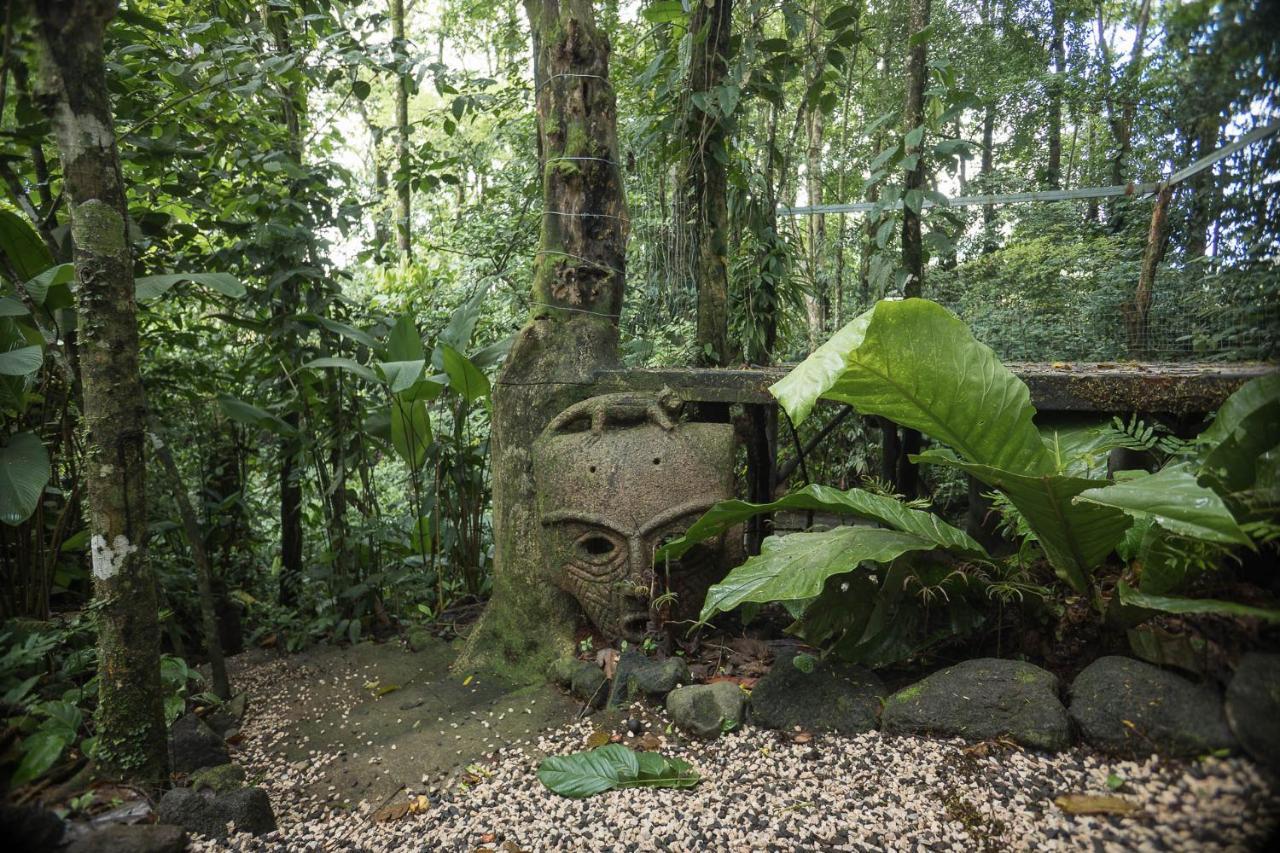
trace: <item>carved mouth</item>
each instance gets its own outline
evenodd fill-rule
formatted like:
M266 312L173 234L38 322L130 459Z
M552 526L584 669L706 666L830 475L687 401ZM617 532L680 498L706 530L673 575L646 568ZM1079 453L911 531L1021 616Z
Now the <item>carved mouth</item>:
M643 639L649 620L649 613L645 611L634 611L623 616L619 621L619 632L622 637L630 641L639 641Z

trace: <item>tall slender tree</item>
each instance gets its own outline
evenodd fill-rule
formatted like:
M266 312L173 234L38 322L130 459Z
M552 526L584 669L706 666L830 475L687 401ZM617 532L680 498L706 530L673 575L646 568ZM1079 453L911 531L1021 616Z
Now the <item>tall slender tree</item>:
M105 29L116 13L116 0L48 0L35 4L41 50L40 100L54 130L70 212L80 323L80 373L84 394L87 487L99 660L98 765L109 774L155 783L167 776L168 759L161 686L157 589L146 555L145 399L140 373L132 254L126 225L128 212L108 90L103 48Z
M728 268L727 153L728 127L732 117L724 108L731 100L717 98L715 93L725 82L731 30L733 0L709 0L694 5L690 26L693 35L689 61L689 86L691 92L702 94L710 108L703 110L690 101L685 118L685 129L688 151L685 170L693 229L697 299L697 339L699 362L706 365L726 365L732 360L728 335Z
M396 80L395 103L397 132L395 185L396 189L396 223L397 245L401 258L412 261L411 222L411 193L410 124L408 114L408 104L411 82L405 27L404 0L390 0L390 14L392 30L392 47L396 68Z
M539 160L542 171L543 224L534 269L530 317L518 335L494 389L491 449L495 554L492 598L457 666L464 668L485 666L522 680L540 679L548 662L572 648L574 603L553 584L542 554L530 446L553 416L579 397L595 369L618 364L618 323L624 291L627 212L617 150L615 95L609 80L610 42L597 24L591 0L525 0L533 34Z

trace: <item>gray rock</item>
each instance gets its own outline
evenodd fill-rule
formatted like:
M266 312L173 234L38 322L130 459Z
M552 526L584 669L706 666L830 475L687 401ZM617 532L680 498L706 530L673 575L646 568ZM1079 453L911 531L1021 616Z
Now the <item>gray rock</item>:
M1257 761L1280 769L1280 654L1249 653L1242 658L1226 691L1225 712L1228 723L1243 749Z
M181 853L188 848L187 832L180 826L158 824L154 825L142 824L112 824L101 828L89 830L80 835L66 847L63 853Z
M1051 751L1063 750L1070 745L1070 726L1066 710L1059 699L1059 681L1053 674L1025 662L989 658L966 661L935 673L889 697L884 706L882 722L885 732L911 734L932 734L978 740L1007 737L1027 747Z
M794 665L795 651L788 651L778 655L770 671L755 684L750 697L750 716L754 724L770 729L790 730L797 726L807 731L831 731L847 735L875 730L886 690L879 678L870 671L831 660L817 662L811 672L806 673Z
M1196 756L1234 747L1235 741L1227 725L1218 691L1209 685L1198 685L1185 678L1147 663L1120 656L1107 656L1099 659L1080 672L1071 686L1070 714L1085 741L1100 750L1120 754L1144 754L1157 753L1181 756Z
M20 806L9 803L0 803L0 837L5 839L9 849L24 853L28 851L35 853L54 849L64 837L65 824L54 812L35 806Z
M223 793L243 787L246 777L244 769L237 765L228 763L220 766L204 769L191 774L188 781L190 786L197 791L208 789L218 793Z
M223 740L204 720L192 713L188 713L175 722L170 733L172 754L172 770L178 773L189 773L203 768L221 765L229 762L229 753Z
M410 650L414 652L419 652L438 644L438 640L432 635L430 631L422 627L416 627L409 630L406 636L406 643Z
M609 706L622 706L638 699L660 699L680 685L690 683L691 679L687 663L681 658L673 657L660 660L648 657L633 648L629 648L619 657L608 702Z
M572 657L565 657L558 660L553 664L549 673L553 681L567 688L576 696L585 702L597 708L602 707L609 695L607 681L601 668L595 664Z
M745 696L737 683L721 681L710 684L692 685L675 689L667 695L666 708L674 723L683 730L700 737L711 738L740 725L744 717Z
M247 706L247 694L242 692L224 703L218 709L207 715L204 719L215 732L224 739L230 736L230 732L238 728L245 714Z
M276 830L276 821L268 796L262 788L252 787L215 795L210 792L198 792L191 788L177 788L165 793L157 808L158 823L171 824L211 838L224 839L228 837L228 824L233 823L236 832L247 832L257 835Z

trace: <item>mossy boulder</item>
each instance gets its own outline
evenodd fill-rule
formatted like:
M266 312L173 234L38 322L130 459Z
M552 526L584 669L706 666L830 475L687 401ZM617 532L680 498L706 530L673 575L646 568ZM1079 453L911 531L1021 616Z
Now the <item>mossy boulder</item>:
M226 839L228 835L228 823L233 824L236 831L259 835L276 830L276 820L268 796L261 787L243 788L223 794L216 794L187 787L172 789L162 797L156 811L158 823L172 825L215 839Z
M181 717L173 724L170 736L172 755L172 770L177 773L190 773L208 767L215 767L229 762L229 753L221 736L204 720L192 712Z
M844 734L854 734L874 730L877 726L882 703L887 691L879 678L868 670L831 660L817 662L807 671L795 665L795 652L786 652L778 656L769 672L757 682L750 696L750 719L755 724L770 729L790 730L797 726L807 731L829 731Z
M975 741L1006 737L1026 747L1050 751L1064 750L1072 743L1068 714L1059 699L1059 680L1051 673L1026 662L988 658L967 661L940 671L890 696L883 707L882 724L886 732L905 734L926 734L960 737Z
M1228 726L1218 691L1210 685L1198 684L1176 674L1144 662L1120 656L1108 656L1095 661L1079 673L1070 688L1070 714L1086 742L1098 749L1118 755L1160 754L1191 757L1232 748L1237 744Z
M189 786L195 790L211 790L217 793L223 793L243 787L246 777L244 769L236 764L228 763L221 765L204 769L192 774L189 778Z
M1228 723L1243 749L1258 762L1280 769L1280 654L1250 653L1242 658L1227 689L1224 709Z
M575 696L594 707L602 707L609 695L609 691L603 670L595 664L569 656L558 659L552 666L548 674L554 682L566 688Z
M650 658L633 648L628 648L620 657L615 671L608 703L611 707L622 706L638 699L660 700L674 689L691 681L688 665L683 659L676 657L661 659Z
M698 684L678 688L667 694L666 709L676 726L684 731L702 738L713 738L740 725L744 719L745 696L740 687L734 682L721 681L710 684Z

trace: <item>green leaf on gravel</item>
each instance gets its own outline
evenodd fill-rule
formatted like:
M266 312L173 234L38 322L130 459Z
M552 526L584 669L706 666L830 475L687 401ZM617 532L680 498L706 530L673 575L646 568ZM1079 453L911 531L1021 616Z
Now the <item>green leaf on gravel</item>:
M542 761L538 769L538 779L551 791L570 798L583 798L617 788L647 787L689 788L697 785L701 778L688 762L650 752L638 753L620 744L611 744L587 751L560 756L550 756Z

